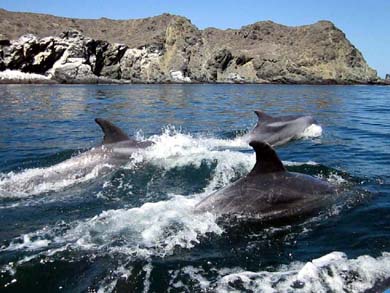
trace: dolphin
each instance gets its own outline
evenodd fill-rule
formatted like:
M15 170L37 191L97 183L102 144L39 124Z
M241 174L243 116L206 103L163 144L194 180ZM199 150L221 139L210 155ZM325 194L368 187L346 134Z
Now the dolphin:
M99 146L95 147L88 151L80 154L81 155L71 158L71 159L75 160L93 156L93 157L100 158L100 164L104 163L109 165L113 167L116 167L128 161L132 153L133 153L141 149L144 149L154 144L154 142L150 141L138 141L135 139L131 138L121 129L117 126L110 122L104 119L100 118L96 118L95 121L100 127L104 133L102 144Z
M105 152L109 152L115 157L120 158L124 156L128 159L127 155L131 155L135 151L146 148L154 144L154 142L150 141L138 141L134 139L129 138L127 134L123 132L120 128L116 126L112 123L106 120L100 118L96 118L95 121L101 128L104 134L102 145Z
M99 159L100 164L104 163L113 166L118 166L129 160L131 154L141 149L145 149L155 143L151 141L138 141L135 139L131 138L120 128L107 120L100 118L96 118L95 121L100 127L104 133L102 144L69 159L70 160L79 161L87 157L94 157Z
M102 144L87 151L72 157L53 166L42 168L28 169L19 173L12 174L0 180L0 197L24 197L30 195L38 194L54 190L59 190L75 184L83 182L95 177L104 175L129 161L131 154L138 150L147 148L154 143L151 141L138 141L129 137L124 131L110 122L100 118L96 118L95 121L101 128L104 134L103 140Z
M211 194L199 202L195 207L195 211L206 212L210 212L219 217L223 216L256 219L263 221L282 220L286 218L293 218L312 213L327 205L331 200L335 198L337 191L335 187L327 182L321 180L308 175L298 173L288 172L279 158L275 151L268 143L259 141L252 141L250 144L256 152L256 163L252 170L244 177L229 185Z
M293 115L285 116L273 117L261 111L256 110L258 111L254 111L258 118L258 121L255 127L248 133L249 141L253 140L266 142L273 146L280 145L286 143L292 139L299 138L308 127L314 124L317 124L315 120L312 116L301 116Z

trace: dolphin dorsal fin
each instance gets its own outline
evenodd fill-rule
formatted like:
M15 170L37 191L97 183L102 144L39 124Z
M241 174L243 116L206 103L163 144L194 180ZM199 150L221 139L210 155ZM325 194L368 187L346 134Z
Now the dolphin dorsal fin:
M258 118L258 120L272 120L273 118L273 117L267 114L266 113L259 110L255 110L257 111L254 111Z
M129 140L129 139L128 135L121 130L121 129L110 122L106 120L100 118L96 118L95 121L101 128L104 134L103 143L103 144L107 144L114 143L122 141Z
M252 174L282 172L286 171L286 170L283 164L275 151L268 143L260 141L252 141L248 144L255 150L256 154L256 163L251 172L250 173Z

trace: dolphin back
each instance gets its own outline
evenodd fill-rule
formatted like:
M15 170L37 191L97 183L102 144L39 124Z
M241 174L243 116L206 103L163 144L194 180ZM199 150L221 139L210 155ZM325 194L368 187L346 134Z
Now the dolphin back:
M285 143L292 139L299 138L302 133L312 124L317 124L315 120L312 116L291 115L283 116L273 117L261 111L258 110L254 112L258 116L258 121L256 125L249 133L249 141L254 140L266 142L274 146L280 145Z
M273 117L269 115L264 112L259 110L256 110L253 112L257 115L259 122L264 121L272 121L273 119Z
M103 140L103 144L110 144L128 140L130 139L126 133L118 127L112 123L106 120L100 118L96 118L95 121L101 128L104 134Z
M270 173L278 172L282 172L286 171L285 167L273 148L266 142L253 140L248 144L255 150L256 156L256 163L254 167L250 173L252 175Z
M267 142L253 140L250 144L256 153L256 163L251 172L233 183L211 194L198 203L195 207L196 210L202 212L211 212L215 214L219 217L233 217L238 216L242 219L256 219L264 222L287 219L300 218L305 215L309 215L318 211L329 204L337 195L337 190L331 185L325 181L304 174L288 172L275 151Z

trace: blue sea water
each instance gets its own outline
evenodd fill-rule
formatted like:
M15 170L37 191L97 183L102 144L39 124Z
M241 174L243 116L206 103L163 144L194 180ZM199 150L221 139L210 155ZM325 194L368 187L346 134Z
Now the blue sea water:
M287 292L340 291L363 292L368 289L383 290L390 285L390 87L373 86L239 85L0 85L0 291L9 292L41 291L50 292L116 291L121 292ZM348 196L321 213L299 222L289 222L276 226L227 227L210 214L193 213L193 206L204 197L249 172L255 161L253 150L240 138L256 124L255 109L261 109L272 115L312 114L322 127L322 135L309 133L276 149L289 170L312 175L348 189ZM123 166L116 168L99 163L99 158L89 157L77 160L79 154L101 143L103 133L93 120L97 117L106 118L140 139L152 139L156 144L149 149L133 154Z

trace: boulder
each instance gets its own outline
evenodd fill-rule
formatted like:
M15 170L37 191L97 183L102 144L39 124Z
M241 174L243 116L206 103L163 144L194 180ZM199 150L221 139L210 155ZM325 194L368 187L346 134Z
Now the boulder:
M161 52L154 48L143 47L139 49L128 49L121 60L120 65L121 75L123 79L132 81L133 82L144 82L148 83L159 82L166 82L168 79L162 70L160 66Z
M120 62L125 53L128 48L125 45L121 44L112 44L114 45L109 44L103 52L102 59L103 60L101 69L98 75L106 77L113 79L121 79L121 71Z

